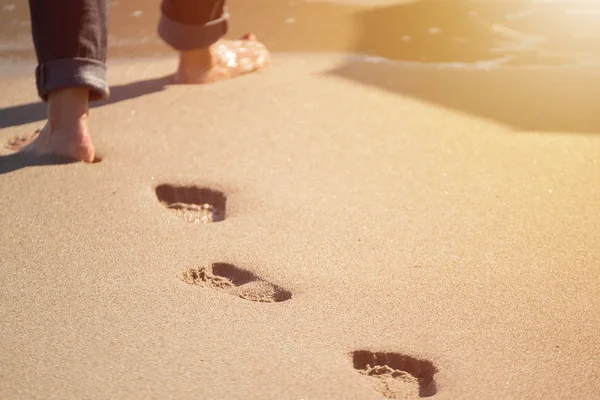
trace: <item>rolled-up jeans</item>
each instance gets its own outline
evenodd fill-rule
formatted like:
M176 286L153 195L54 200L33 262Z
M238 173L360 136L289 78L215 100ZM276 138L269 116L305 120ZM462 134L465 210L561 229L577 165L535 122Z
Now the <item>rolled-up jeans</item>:
M91 101L108 99L109 95L109 88L106 81L107 32L108 22L108 0L29 0L32 25L32 32L38 63L36 70L36 82L38 93L42 100L46 101L50 92L62 89L82 87L89 88ZM219 40L227 32L228 22L228 15L225 8L225 0L163 0L161 6L161 16L158 25L159 36L169 45L176 50L181 51L208 47Z

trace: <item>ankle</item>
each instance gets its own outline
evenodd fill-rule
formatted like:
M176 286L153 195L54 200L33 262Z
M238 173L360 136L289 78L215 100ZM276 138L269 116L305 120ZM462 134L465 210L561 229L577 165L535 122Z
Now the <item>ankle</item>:
M77 134L82 129L86 129L89 112L89 89L85 88L69 88L51 92L48 97L48 119L51 132L56 130Z
M179 59L179 66L180 70L210 70L213 66L214 60L211 52L209 47L204 48L185 51L181 51Z

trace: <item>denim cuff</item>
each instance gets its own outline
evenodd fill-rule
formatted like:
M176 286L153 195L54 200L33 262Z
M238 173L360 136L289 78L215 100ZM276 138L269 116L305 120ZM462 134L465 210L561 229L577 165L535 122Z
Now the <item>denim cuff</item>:
M181 51L203 48L207 47L215 43L227 33L229 14L225 11L221 17L200 25L196 25L186 24L169 19L166 15L162 14L158 25L158 34L165 42L176 50Z
M90 101L104 100L108 98L109 94L109 89L106 83L106 66L103 62L95 60L83 58L71 58L55 60L39 64L36 70L36 82L39 96L46 102L50 92L61 89L81 87L85 87L90 89Z

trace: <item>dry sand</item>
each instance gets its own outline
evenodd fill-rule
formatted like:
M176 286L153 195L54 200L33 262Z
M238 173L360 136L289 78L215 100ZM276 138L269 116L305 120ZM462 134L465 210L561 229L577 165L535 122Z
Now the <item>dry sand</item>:
M595 399L600 397L600 308L597 296L600 279L600 134L529 132L396 93L353 82L328 73L347 61L339 55L279 55L270 71L205 87L166 86L155 80L175 69L174 58L113 62L109 70L114 102L92 110L92 129L103 160L91 165L34 166L6 172L12 164L2 157L0 187L0 399L370 399L416 397L421 377L421 395L442 399ZM225 192L227 199L225 220L209 224L189 223L159 202L154 189L158 184L195 185ZM1 77L2 142L42 126L40 106L18 106L36 101L30 65L19 75ZM251 295L239 297L245 284ZM292 298L274 296L281 289Z

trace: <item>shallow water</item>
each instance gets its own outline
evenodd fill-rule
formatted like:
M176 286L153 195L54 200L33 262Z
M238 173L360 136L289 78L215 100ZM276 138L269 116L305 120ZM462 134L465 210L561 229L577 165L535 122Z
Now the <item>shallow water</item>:
M493 60L504 65L600 65L600 0L575 2L507 1L503 2L425 0L396 2L371 0L322 2L293 0L229 0L229 9L232 16L229 37L236 37L247 31L254 31L274 52L346 52L366 54L387 59L433 63L472 63ZM110 0L109 57L156 56L172 54L171 50L161 42L155 33L159 10L159 1L135 0ZM0 0L0 60L33 59L34 55L30 34L30 26L27 2L23 0Z
M600 33L600 0L580 2L518 1L416 0L392 4L387 0L335 0L331 3L293 0L230 0L229 10L232 17L228 37L236 37L251 30L274 52L313 53L347 53L339 65L325 74L400 95L412 97L448 108L505 124L518 130L557 132L600 133L600 115L597 111L600 97ZM110 1L109 58L162 56L174 54L155 34L159 11L159 1L135 0ZM22 73L21 61L33 64L35 56L30 35L27 1L0 0L0 65L5 76L13 70ZM0 109L0 127L8 127L45 118L44 107L32 103ZM137 96L134 90L115 88L110 101Z

